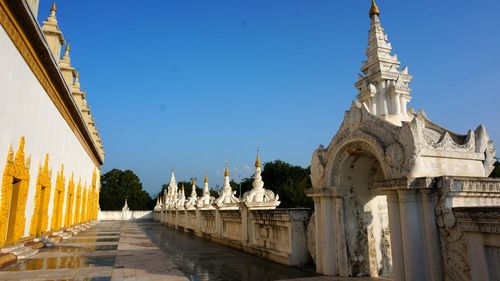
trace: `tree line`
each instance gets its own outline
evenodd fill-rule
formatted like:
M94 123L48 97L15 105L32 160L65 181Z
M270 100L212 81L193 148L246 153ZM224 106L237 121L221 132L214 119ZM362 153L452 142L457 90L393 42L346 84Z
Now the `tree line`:
M123 171L118 169L114 169L104 174L101 178L101 188L99 202L102 210L121 210L126 197L130 210L149 210L153 209L156 202L156 198L166 192L168 184L162 184L160 190L153 198L145 191L139 178L133 171L127 170ZM271 162L266 162L263 166L262 178L265 184L264 187L271 190L280 196L281 203L279 208L295 208L300 207L313 208L313 200L305 195L305 189L312 187L309 175L311 169L294 165L281 160L276 160ZM253 176L242 179L239 183L231 180L230 185L236 193L236 197L242 197L244 193L252 189ZM192 187L191 181L178 181L178 187L184 186L186 199L190 196ZM500 162L497 161L494 165L494 169L489 177L500 178ZM196 186L198 197L202 194L203 182ZM218 197L218 190L210 189L211 196Z

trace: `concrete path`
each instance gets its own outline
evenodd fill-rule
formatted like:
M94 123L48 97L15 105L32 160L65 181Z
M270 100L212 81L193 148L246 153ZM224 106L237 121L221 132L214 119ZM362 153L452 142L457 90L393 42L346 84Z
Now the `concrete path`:
M166 253L153 244L140 225L135 223L113 222L102 222L97 225L66 240L51 248L44 248L36 255L26 260L22 260L0 271L0 280L75 280L96 281L119 280L141 280L148 281L172 280L176 281L189 280L169 259Z

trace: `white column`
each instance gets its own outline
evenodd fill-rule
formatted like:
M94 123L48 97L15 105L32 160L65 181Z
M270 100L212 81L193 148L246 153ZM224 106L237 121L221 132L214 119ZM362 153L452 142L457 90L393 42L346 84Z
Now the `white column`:
M421 210L417 198L415 190L398 190L400 206L401 232L403 240L403 249L404 261L405 279L406 281L419 280L430 280L428 272L424 239L422 232L424 228L423 221L421 214Z
M401 113L405 115L407 115L407 102L406 97L402 96L400 96L401 108Z
M397 115L401 114L401 109L400 96L399 94L395 94L393 97L393 110L394 110L393 114Z
M370 98L370 104L371 106L370 105L371 112L372 114L377 115L377 99L375 97L371 97L373 98Z
M322 196L321 199L322 220L321 225L323 237L322 254L323 258L322 263L322 273L325 275L337 275L337 261L336 257L337 253L336 248L336 239L334 226L335 222L334 221L333 202L331 196Z
M315 206L315 249L316 255L315 253L316 271L318 273L322 273L322 243L323 245L322 238L321 228L322 220L322 216L321 202L320 198L316 197L313 197L314 202Z
M347 252L345 227L344 222L344 209L343 198L337 197L335 200L335 219L336 225L335 223L336 235L336 242L338 267L338 271L339 276L345 277L349 277L349 272Z
M387 193L388 212L390 232L391 246L392 259L393 279L398 280L405 281L404 266L404 258L402 244L401 228L401 224L399 202L398 196L395 191L388 194Z
M443 275L442 268L443 268L441 255L440 244L437 227L436 228L435 214L434 212L435 208L434 199L433 195L429 189L422 189L420 191L422 199L423 218L424 220L426 244L427 248L427 256L428 258L431 281L436 281L441 280Z

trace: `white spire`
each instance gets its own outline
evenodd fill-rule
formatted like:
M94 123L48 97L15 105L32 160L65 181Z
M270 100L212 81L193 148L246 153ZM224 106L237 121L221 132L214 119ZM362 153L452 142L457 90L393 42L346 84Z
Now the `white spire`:
M261 172L261 164L259 150L257 147L257 155L255 163L255 171L254 180L252 184L253 188L247 192L243 196L243 201L249 209L275 209L280 203L279 196L274 194L271 190L266 190L264 187L264 183L262 179Z
M407 113L407 103L411 100L410 91L408 84L413 78L408 74L408 67L399 71L400 63L396 55L391 55L392 47L388 40L380 21L379 14L379 10L373 0L370 12L370 29L368 39L368 47L366 51L367 60L363 61L361 69L362 73L358 75L358 80L355 85L359 92L356 98L365 105L372 114L379 116L395 124L400 125L402 121L409 121L414 117Z
M226 168L224 174L224 185L222 191L220 195L216 200L216 204L218 205L220 209L237 209L239 208L238 203L239 203L239 199L234 196L232 189L230 185L230 176L228 162L226 162Z

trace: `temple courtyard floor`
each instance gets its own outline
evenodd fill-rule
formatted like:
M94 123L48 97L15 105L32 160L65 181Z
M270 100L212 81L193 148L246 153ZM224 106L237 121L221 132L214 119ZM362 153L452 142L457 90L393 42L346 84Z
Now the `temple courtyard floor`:
M131 222L111 221L104 221L89 229L61 242L54 247L42 248L38 254L4 268L0 269L0 280L48 280L69 281L73 280L96 281L121 280L149 281L164 280L194 280L198 281L213 280L221 281L228 280L258 281L275 280L312 281L339 280L353 280L348 278L317 276L312 266L303 268L289 267L244 253L240 251L204 240L192 234L173 229L150 221ZM387 279L353 278L355 280L385 280Z
M254 280L260 281L302 278L315 276L313 268L301 269L282 265L204 240L196 236L149 221L135 222L116 222L106 221L61 242L54 247L42 248L38 254L0 270L0 280L83 280L94 281L117 280Z

